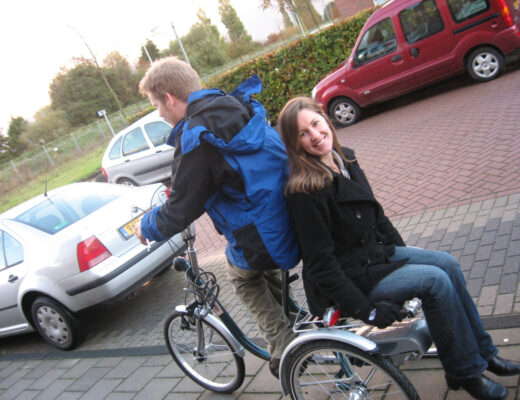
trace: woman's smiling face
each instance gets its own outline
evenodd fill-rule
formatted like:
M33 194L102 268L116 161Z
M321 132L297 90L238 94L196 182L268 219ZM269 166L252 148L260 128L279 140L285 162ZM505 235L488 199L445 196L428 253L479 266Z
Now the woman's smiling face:
M306 153L317 157L321 160L330 155L333 145L333 138L331 130L327 122L324 117L314 111L307 109L302 109L298 114L297 119L299 142Z

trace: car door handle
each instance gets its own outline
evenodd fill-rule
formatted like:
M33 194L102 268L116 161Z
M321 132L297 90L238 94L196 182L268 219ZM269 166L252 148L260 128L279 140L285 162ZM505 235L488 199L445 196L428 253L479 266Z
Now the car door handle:
M156 153L161 153L163 151L161 150L157 150Z
M415 47L414 47L410 49L411 56L414 58L417 58L419 55L419 49Z
M14 281L18 280L18 277L14 275L10 275L8 278L8 282L11 283L16 282Z
M396 54L398 55L393 56L391 60L392 62L396 62L402 60L402 58L403 58L401 54Z
M126 159L124 162L126 163L132 161L130 159Z

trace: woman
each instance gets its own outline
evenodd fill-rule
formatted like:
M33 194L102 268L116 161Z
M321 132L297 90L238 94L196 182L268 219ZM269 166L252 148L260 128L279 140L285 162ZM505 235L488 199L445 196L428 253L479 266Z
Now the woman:
M476 308L466 288L459 264L450 254L443 252L407 247L375 198L367 179L357 161L353 150L340 147L334 128L318 104L309 98L299 97L289 101L280 114L278 123L288 154L290 173L286 188L288 202L300 245L303 259L303 280L310 311L316 315L323 315L324 310L331 305L339 307L343 314L361 319L365 322L383 328L400 319L400 311L404 302L415 297L421 299L424 313L450 388L454 389L463 388L476 399L506 399L508 389L482 374L486 370L501 376L520 374L520 363L501 359L489 335L484 329Z

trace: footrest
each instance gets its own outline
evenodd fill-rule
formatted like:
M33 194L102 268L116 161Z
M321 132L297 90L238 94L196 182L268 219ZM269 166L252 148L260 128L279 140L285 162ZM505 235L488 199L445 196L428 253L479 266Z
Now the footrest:
M378 353L385 356L389 356L396 361L403 361L409 358L420 358L426 353L432 344L432 340L425 319L417 319L413 320L406 320L400 323L395 323L389 327L381 330L376 328L371 329L363 333L355 332L361 334L374 342L378 345Z

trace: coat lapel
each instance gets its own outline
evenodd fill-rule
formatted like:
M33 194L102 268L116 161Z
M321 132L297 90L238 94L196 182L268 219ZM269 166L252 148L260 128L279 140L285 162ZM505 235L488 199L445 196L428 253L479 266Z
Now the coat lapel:
M338 203L343 202L362 201L366 201L377 202L371 193L361 184L351 179L346 178L341 175L336 175L335 178L337 187L336 194L336 200Z

